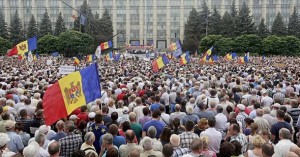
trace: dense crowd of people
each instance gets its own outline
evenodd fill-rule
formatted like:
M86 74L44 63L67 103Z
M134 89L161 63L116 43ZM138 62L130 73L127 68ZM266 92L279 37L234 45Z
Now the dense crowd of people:
M300 142L299 138L300 120L299 96L300 84L299 57L280 57L270 57L264 60L257 57L251 57L249 63L241 65L236 60L228 61L221 59L213 64L201 64L198 58L192 58L190 63L181 67L178 60L174 59L158 72L154 73L150 62L135 58L124 58L117 62L101 60L97 61L101 82L101 97L92 102L74 110L72 114L58 121L51 126L45 126L43 115L43 97L48 87L64 76L59 74L58 69L60 65L73 65L73 59L49 57L42 57L31 63L14 58L0 57L0 157L20 156L29 157L94 157L98 156L105 157L218 157L300 157ZM90 64L83 61L75 68L80 69Z

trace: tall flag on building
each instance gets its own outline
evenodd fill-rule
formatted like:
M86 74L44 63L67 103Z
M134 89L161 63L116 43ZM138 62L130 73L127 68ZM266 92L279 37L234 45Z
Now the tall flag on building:
M165 65L169 64L169 60L167 56L164 54L162 56L152 62L152 67L154 72L156 72L160 69L164 67Z
M48 87L46 91L43 99L44 115L46 125L51 125L56 122L56 121L69 115L76 109L93 101L101 97L100 81L98 71L97 64L93 64L78 71L72 73L64 77L51 86Z
M188 50L187 52L181 55L180 60L180 65L184 65L190 62L190 58Z
M176 41L176 42L169 45L169 47L170 51L174 51L178 49L181 49L181 44L179 40Z
M95 52L95 55L99 60L101 56L101 48L102 47L98 46Z
M80 64L80 60L76 57L73 57L74 61L74 62L75 65L79 65Z
M100 46L101 50L105 50L106 49L114 47L113 46L113 44L111 40L100 44Z
M33 37L29 39L18 44L10 50L7 54L7 56L20 55L30 51L32 51L36 49L37 49L37 37L35 37L37 36Z

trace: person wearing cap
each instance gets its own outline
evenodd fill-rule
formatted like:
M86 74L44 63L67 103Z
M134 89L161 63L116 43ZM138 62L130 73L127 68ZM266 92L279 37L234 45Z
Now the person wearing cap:
M5 133L0 133L0 153L1 151L0 156L3 157L10 157L16 154L15 152L10 151L7 147L8 140L9 142L10 140L7 134Z
M7 122L6 120L5 127L7 132L8 138L9 136L10 141L8 141L7 146L8 149L13 152L18 153L23 151L24 147L21 137L15 132L15 126L16 122L14 121L8 120Z
M245 105L241 104L238 104L237 107L239 110L239 112L236 118L236 120L241 123L242 123L242 129L243 131L246 127L246 125L244 119L250 117L244 112L246 108Z
M126 121L130 122L129 121L129 113L128 115L129 111L128 107L124 107L123 110L123 115L117 119L117 121L120 125L121 124Z
M75 115L73 113L69 118L69 120L74 122L75 125L79 124L77 123L79 118Z
M90 112L88 115L88 120L89 118L86 128L86 132L88 132L88 130L87 130L91 125L95 123L95 117L96 113L94 112Z

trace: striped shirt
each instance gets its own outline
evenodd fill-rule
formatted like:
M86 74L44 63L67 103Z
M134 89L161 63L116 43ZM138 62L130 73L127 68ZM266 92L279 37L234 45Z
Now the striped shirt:
M247 150L248 142L247 138L244 134L240 133L239 134L231 137L230 142L236 140L242 145L242 154L244 154Z
M180 157L186 154L188 154L192 151L188 148L174 147L173 148L173 153L172 157Z

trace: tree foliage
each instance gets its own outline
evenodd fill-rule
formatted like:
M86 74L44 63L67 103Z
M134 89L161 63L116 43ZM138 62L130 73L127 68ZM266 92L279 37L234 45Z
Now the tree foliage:
M206 33L207 28L209 19L209 17L211 13L205 1L204 0L201 8L201 11L199 13L200 26L199 28L200 34L204 36Z
M224 37L220 39L215 43L216 48L217 46L217 51L219 55L225 55L225 54L234 50L235 46L236 45L234 40L232 38L228 38Z
M7 23L6 23L4 14L0 11L0 37L5 38L3 39L8 39L9 35L8 34Z
M22 28L22 23L20 18L19 17L19 16L17 9L16 11L12 18L11 19L9 31L10 33L9 38L13 45L15 45L23 41L24 40L24 36Z
M288 35L292 35L298 37L299 39L300 35L300 22L298 14L296 7L294 7L294 10L292 15L290 16L287 30L288 31Z
M54 35L56 35L56 36L60 34L61 33L66 31L66 29L63 17L62 16L61 12L60 12L57 18L55 28Z
M271 35L273 36L268 36L267 38L263 39L262 44L262 49L264 53L275 54L275 55L284 54L286 51L286 43L287 45L286 41L281 38L282 37L275 36Z
M44 36L40 38L39 37L38 44L38 49L40 53L48 53L48 54L59 50L57 49L58 41L58 37L57 37L49 34Z
M223 37L220 35L209 35L209 36L202 38L202 40L200 42L200 52L204 52L210 48L211 46L215 46L217 41L218 41Z
M229 13L227 12L225 12L222 18L221 25L221 35L228 37L232 37L236 34L233 33L235 32L234 28L233 19Z
M237 43L239 44L236 44L235 51L239 53L252 52L259 53L261 50L261 44L262 40L259 36L255 35L251 34L253 35L242 35L235 38L235 43Z
M282 15L279 12L276 17L272 26L272 35L283 36L287 34L286 26L285 25L283 21Z
M269 31L265 23L265 19L263 18L262 17L260 24L259 24L257 33L259 37L260 36L262 38L264 38L268 36L269 35Z
M51 35L52 33L52 28L51 23L47 10L44 11L46 12L44 12L42 20L40 25L39 32L39 37L42 37L49 34Z
M76 56L79 53L88 54L93 52L94 50L92 46L90 45L93 45L93 39L90 35L76 31L72 30L70 30L60 34L58 37L59 38L57 44L56 44L58 51L62 52L68 57Z
M235 35L252 34L254 34L256 29L253 21L253 17L248 14L250 14L250 10L248 6L247 6L245 2L244 2L241 9L239 11L238 15L236 19L236 24Z
M0 37L0 54L6 54L7 50L12 48L12 43L10 42L6 39Z
M32 15L27 28L27 38L30 38L37 35L38 33L37 25L36 21L34 17L34 15Z
M207 34L214 35L220 34L222 28L221 27L222 24L220 23L222 23L221 18L221 16L219 12L215 6L211 15L211 17L210 17L208 22L209 22L208 32L210 32Z
M193 8L189 15L189 17L185 26L184 35L183 45L183 49L193 51L191 52L195 52L198 48L198 45L200 41L200 34L199 27L200 23L197 12L195 8Z

